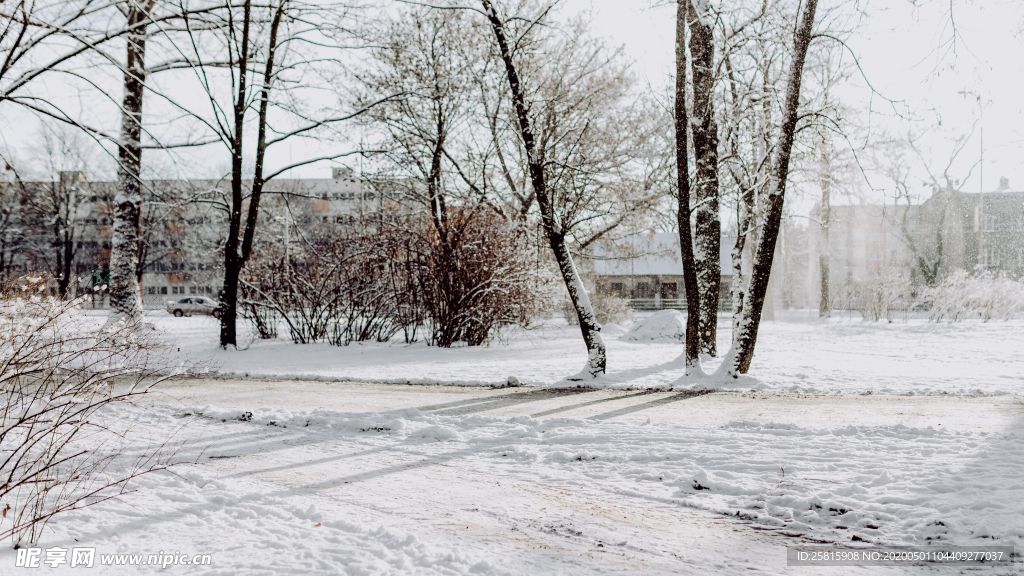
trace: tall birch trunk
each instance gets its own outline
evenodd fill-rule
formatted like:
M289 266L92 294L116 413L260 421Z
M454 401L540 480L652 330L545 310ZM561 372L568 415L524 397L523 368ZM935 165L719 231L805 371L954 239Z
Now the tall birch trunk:
M719 211L718 130L714 115L714 46L712 14L706 3L702 3L704 14L691 1L689 18L691 66L693 77L693 117L690 122L696 166L696 197L694 241L695 245L694 255L700 299L699 324L700 353L717 356L716 338L721 278L720 250L721 226Z
M791 65L787 82L784 116L777 142L771 185L765 201L764 227L755 253L746 304L734 343L719 370L735 377L748 371L753 355L773 261L776 244L781 226L782 212L791 155L797 121L802 75L807 52L812 36L817 0L808 0L796 31Z
M594 378L604 374L606 369L606 348L592 306L570 252L566 240L566 235L554 212L554 207L546 185L543 159L534 137L522 86L507 39L503 23L490 0L481 0L485 14L491 25L507 75L513 102L526 155L531 181L541 214L542 225L579 321L582 335L588 351L588 360L583 370L573 380L585 377Z
M109 293L112 310L111 319L122 317L133 320L142 317L142 301L138 270L140 257L142 188L141 173L141 141L143 98L145 78L145 42L147 11L153 6L151 1L144 5L129 1L127 21L131 31L127 36L127 50L119 150L118 185L115 197L115 209L111 248Z

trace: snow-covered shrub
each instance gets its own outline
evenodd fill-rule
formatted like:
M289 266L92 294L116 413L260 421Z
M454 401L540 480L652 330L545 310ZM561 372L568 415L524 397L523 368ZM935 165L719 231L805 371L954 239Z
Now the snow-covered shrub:
M57 298L59 293L58 282L51 274L44 272L35 272L30 274L14 277L5 282L0 290L1 298L19 300L33 297L41 299L46 298L52 299Z
M595 290L588 293L598 323L603 325L608 323L623 324L632 322L632 309L628 307L629 300L600 290ZM563 299L561 308L569 325L578 325L579 321L574 307L567 297Z
M0 295L0 501L4 509L0 521L0 539L10 537L15 545L38 540L47 522L55 515L92 505L125 493L131 480L145 473L166 468L174 463L174 452L166 449L166 441L132 446L130 456L125 450L135 423L116 408L140 399L163 381L187 373L182 368L171 370L150 330L144 330L127 317L106 325L99 332L96 325L80 314L80 302L37 295L46 291L43 282L28 276L17 281Z
M906 277L898 271L893 269L886 269L885 271L872 275L864 281L855 282L851 285L852 301L856 308L862 315L866 319L877 322L883 319L891 319L891 312L896 309L901 309L905 310L910 306L912 285Z
M936 322L945 321L954 322L965 319L981 319L985 321L996 319L1008 320L1024 310L1024 283L1010 279L1003 274L975 276L969 275L966 271L958 270L947 276L937 285L924 291L919 299L929 313L929 320Z

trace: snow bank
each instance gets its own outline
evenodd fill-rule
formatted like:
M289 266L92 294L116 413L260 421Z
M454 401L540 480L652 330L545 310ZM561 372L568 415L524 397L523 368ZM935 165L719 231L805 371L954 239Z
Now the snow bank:
M685 337L686 315L676 310L662 310L639 322L627 333L619 338L624 341L635 342L681 342Z

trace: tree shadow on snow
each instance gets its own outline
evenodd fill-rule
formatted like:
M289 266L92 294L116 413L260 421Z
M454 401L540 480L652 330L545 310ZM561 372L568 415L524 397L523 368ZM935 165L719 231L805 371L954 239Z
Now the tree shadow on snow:
M549 400L593 391L585 388L578 389L539 389L517 392L482 398L476 398L418 407L422 411L445 416L455 416L466 415L509 407L529 402Z
M588 419L599 420L605 420L633 413L700 396L714 392L710 390L694 390L692 391L683 391L667 396L662 397L643 403L625 407L602 414L592 416Z

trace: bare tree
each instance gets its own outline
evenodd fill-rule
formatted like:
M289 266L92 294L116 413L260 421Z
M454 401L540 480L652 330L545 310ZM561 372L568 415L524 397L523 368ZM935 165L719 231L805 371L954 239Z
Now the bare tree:
M47 271L56 279L61 297L74 296L75 281L79 271L78 261L85 224L81 212L91 204L91 197L96 194L89 182L87 168L96 166L94 149L83 134L66 126L43 123L39 153L43 165L21 168L9 165L14 175L12 200L16 198L19 205L18 217L23 228L22 239L25 250L24 258L32 269Z
M25 241L26 237L25 217L19 200L22 196L18 187L15 182L0 182L0 282L6 282L15 271L15 259L17 255L27 249Z
M946 223L948 213L956 195L967 181L973 168L961 179L955 179L950 172L954 164L968 143L973 132L954 137L940 172L933 168L929 152L922 144L922 140L933 138L930 130L917 134L909 131L906 137L888 142L884 148L884 159L881 163L883 171L893 183L893 206L885 211L886 220L899 230L900 238L910 250L917 267L917 272L927 287L936 287L946 261L947 252ZM914 180L931 190L931 200L927 205L921 202L921 195L915 192ZM915 178L918 169L923 171L923 178Z
M720 261L721 222L719 214L720 187L723 180L737 191L733 207L737 215L737 239L733 251L733 286L734 318L738 318L742 303L743 281L742 255L745 243L755 229L755 198L764 181L766 146L758 146L768 123L756 121L767 101L758 97L758 87L751 82L764 66L757 53L745 60L751 63L746 76L733 65L738 53L752 44L759 48L767 36L764 24L768 3L763 3L758 11L749 7L713 9L710 3L679 2L677 7L676 90L677 163L679 167L678 203L681 244L690 244L695 267L696 292L687 291L688 316L697 318L693 331L699 341L699 353L716 354L716 338L721 274ZM692 133L694 162L697 173L697 195L691 202L687 165L687 130ZM692 118L687 118L685 53L688 44L692 60ZM717 114L724 118L724 147L720 146ZM689 265L683 249L684 275ZM686 36L687 26L692 36L687 44ZM683 238L684 233L689 236L692 226L694 238Z
M467 127L473 108L472 94L475 82L481 73L480 63L486 61L486 53L479 48L477 37L465 35L466 22L461 11L444 11L416 8L405 13L384 30L380 46L375 52L374 68L358 75L365 86L366 93L360 99L360 105L370 106L384 94L398 94L402 96L376 106L365 118L369 127L382 129L386 136L385 154L391 161L388 168L395 168L413 185L403 186L404 194L424 207L443 251L447 251L456 231L451 229L449 215L453 202L462 199L449 197L455 191L458 197L457 179L450 176L463 168L456 159L462 155L456 151L466 137ZM472 204L480 203L480 195L469 193L466 202Z
M822 145L820 183L821 191L819 218L819 225L821 229L821 235L818 246L820 282L819 317L827 317L831 315L832 301L830 290L830 228L832 223L831 210L833 180L832 169L832 154L828 142L823 141Z
M12 6L6 26L0 34L0 55L5 56L0 72L0 103L12 103L40 116L72 126L95 141L115 144L117 155L111 153L118 165L118 191L115 195L110 262L110 293L114 312L112 320L125 315L135 317L142 313L140 293L143 189L141 153L144 147L169 148L193 143L156 142L143 145L142 101L146 83L145 49L150 27L176 26L187 11L202 15L211 9L210 5L193 8L155 0L121 0L113 3L90 0L73 0L68 2L45 5L22 1ZM66 91L36 91L34 85L51 76L60 76L72 93L79 84L93 107L76 111L61 95ZM97 119L100 115L95 105L103 102L116 103L121 123L120 133L104 129ZM119 103L110 87L100 80L100 66L113 65L123 76L123 95ZM123 40L125 44L125 59L116 58L108 49ZM177 59L155 65L154 70L173 70ZM119 11L122 18L116 18L114 10Z
M513 51L515 47L509 40L506 18L499 14L491 0L481 0L483 10L495 37L501 61L505 69L511 98L525 155L532 188L532 196L536 199L540 212L542 226L577 315L583 338L588 350L588 360L586 366L576 378L595 378L605 373L607 360L605 345L588 296L572 257L566 237L566 230L556 213L553 192L549 187L547 159L543 156L544 150L536 138L530 106L526 98L526 87L522 84L519 66ZM528 20L527 32L545 17L550 7L536 17Z
M168 67L189 72L180 79L203 97L199 104L175 100L172 105L192 119L193 138L198 144L219 143L230 156L227 192L215 188L199 200L219 206L226 213L227 229L223 245L224 267L220 340L221 346L235 345L239 281L241 272L253 249L259 220L260 205L266 183L293 168L358 153L351 151L315 155L271 170L266 167L268 152L273 146L303 138L329 139L333 126L362 112L340 113L334 108L306 103L303 94L337 90L332 84L340 64L339 51L345 48L347 6L339 4L324 5L293 0L275 0L267 4L245 0L238 3L220 4L198 15L193 13L180 29L163 30L164 36L182 55ZM251 149L251 165L245 158Z
M771 186L765 200L765 221L754 258L748 292L744 296L743 314L730 351L723 360L720 371L735 376L748 370L752 359L763 306L783 214L783 207L793 145L797 126L803 70L809 46L812 40L818 0L809 0L804 6L797 25L786 86L784 116L777 138L772 174Z

